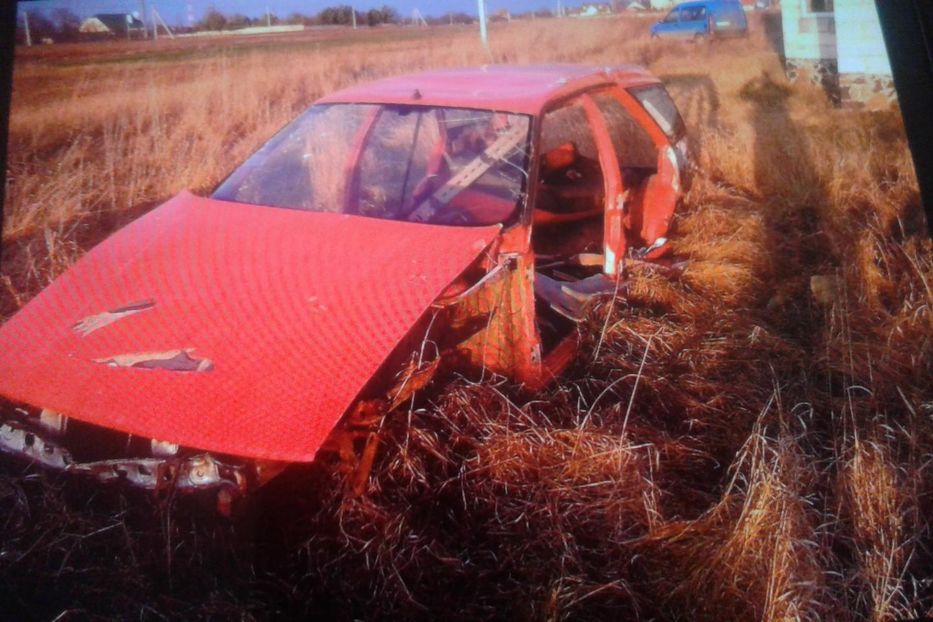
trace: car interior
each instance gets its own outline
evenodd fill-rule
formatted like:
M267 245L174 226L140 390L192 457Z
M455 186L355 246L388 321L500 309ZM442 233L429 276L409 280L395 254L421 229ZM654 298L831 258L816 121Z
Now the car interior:
M575 324L583 320L588 306L596 297L614 291L618 283L603 274L604 217L607 204L605 180L593 129L580 102L576 101L548 113L543 117L541 133L541 155L537 164L539 176L533 209L532 247L536 257L535 293L538 327L545 353L556 346ZM651 198L651 181L657 171L658 153L652 140L610 92L596 94L593 98L607 126L618 161L631 232L627 232L629 246L636 247L645 244L639 235L643 204Z

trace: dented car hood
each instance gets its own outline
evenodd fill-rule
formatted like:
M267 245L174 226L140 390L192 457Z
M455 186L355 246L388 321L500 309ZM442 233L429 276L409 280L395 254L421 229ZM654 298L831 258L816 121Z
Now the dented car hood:
M500 227L466 228L428 225L228 203L182 193L96 246L0 328L0 395L98 425L206 450L271 460L309 461L371 377L435 299L495 239Z

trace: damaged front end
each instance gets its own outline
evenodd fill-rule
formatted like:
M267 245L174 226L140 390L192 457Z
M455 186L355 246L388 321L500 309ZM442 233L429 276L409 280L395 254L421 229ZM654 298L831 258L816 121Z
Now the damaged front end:
M0 403L0 453L55 471L93 480L100 484L147 491L156 502L169 499L178 494L213 499L220 514L230 517L236 503L266 484L285 470L291 462L250 458L201 450L166 441L141 437L70 418L51 410L13 404L3 399ZM364 395L336 426L319 449L319 453L334 456L337 470L344 474L347 494L360 495L368 480L379 446L379 432L386 417L406 404L432 381L440 366L441 357L426 359L416 350L401 367L389 389L376 395L370 388L364 389ZM393 357L386 365L398 367L399 357Z
M46 468L92 479L103 484L118 484L151 492L156 499L164 499L176 493L215 495L218 512L228 516L235 501L266 482L284 469L286 463L243 459L230 456L220 456L153 439L146 439L70 419L52 411L11 405L6 403L0 411L0 452L41 465Z
M214 201L183 193L99 244L0 327L0 396L0 451L52 469L150 491L215 494L221 511L283 470L288 463L312 463L319 452L331 449L364 467L372 461L368 428L358 423L388 411L403 389L386 392L385 380L401 367L385 366L441 293L495 240L500 227L465 228L441 227ZM411 371L406 387L418 386L422 374ZM367 248L366 261L359 261L359 248ZM357 436L341 441L348 430Z

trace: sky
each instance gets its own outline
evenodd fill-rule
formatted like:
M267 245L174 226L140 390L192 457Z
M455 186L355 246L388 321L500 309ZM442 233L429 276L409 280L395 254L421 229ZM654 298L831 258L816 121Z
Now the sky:
M225 14L239 13L252 17L258 17L265 14L266 6L273 14L284 17L294 12L315 14L325 7L346 4L353 5L359 12L387 4L395 8L402 17L410 16L416 8L425 16L442 15L452 11L475 15L477 11L477 0L244 0L145 0L148 13L153 5L166 22L173 25L186 23L187 5L191 5L195 21L200 19L212 5ZM141 10L142 0L36 0L27 2L19 1L19 10L50 12L57 8L66 8L82 18L98 13L128 13ZM491 13L500 9L508 9L516 13L545 8L556 10L557 0L486 0L487 11ZM563 7L571 7L582 4L585 0L562 0Z

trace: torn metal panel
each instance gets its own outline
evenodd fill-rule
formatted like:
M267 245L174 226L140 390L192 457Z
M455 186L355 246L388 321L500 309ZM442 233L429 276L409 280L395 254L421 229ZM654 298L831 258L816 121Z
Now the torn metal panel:
M380 443L380 432L386 417L398 410L418 392L427 386L435 377L441 362L440 357L425 361L421 352L414 351L407 365L397 374L395 383L382 398L359 401L355 408L340 422L321 450L335 453L339 458L339 469L347 475L348 492L359 496L364 490L377 454Z
M213 370L213 362L206 358L197 358L192 356L193 348L188 348L183 350L172 350L161 352L135 353L121 354L94 359L94 362L101 363L110 367L130 367L144 369L162 369L171 371L192 372L204 372Z
M538 272L535 277L535 289L539 296L549 304L551 308L573 322L582 322L591 306L597 299L616 294L625 289L623 285L601 273L583 279L572 281L559 281Z
M515 378L521 381L534 382L541 374L540 344L535 323L532 270L533 258L528 254L502 254L496 267L473 287L455 298L437 303L445 310L444 325L454 332L471 325L476 327L468 338L458 345L457 350L474 369L481 369Z
M73 325L73 330L82 336L87 336L95 331L105 327L121 319L152 308L156 303L152 300L142 300L86 317L80 320Z
M75 462L70 452L27 427L11 421L5 421L0 424L0 451L28 459L50 468L90 476L103 483L123 482L135 487L153 491L171 488L186 492L228 487L240 493L245 492L251 479L249 466L224 463L209 454L199 454L187 457L135 458L116 459L87 462Z
M71 461L70 453L65 449L52 442L48 441L32 431L14 425L8 422L1 422L0 427L0 451L7 453L24 457L48 467L61 469L66 467Z

